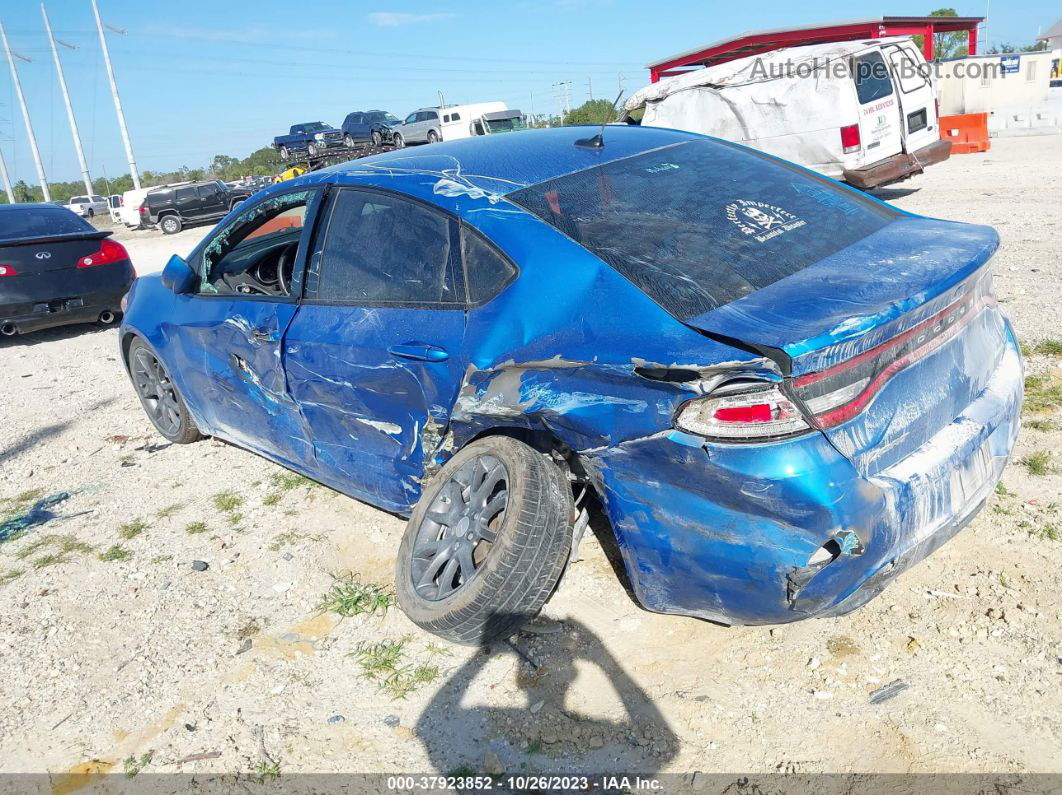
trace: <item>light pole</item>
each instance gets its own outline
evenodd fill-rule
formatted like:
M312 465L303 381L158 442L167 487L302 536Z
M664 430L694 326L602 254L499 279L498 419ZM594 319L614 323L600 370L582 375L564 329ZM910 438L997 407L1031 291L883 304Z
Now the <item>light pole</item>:
M41 9L46 31L48 35L50 44L65 105L72 136L76 150L87 195L90 201L93 191L87 163L84 154L64 74L46 8L42 2Z
M0 22L0 35L2 39L8 61L12 79L20 105L31 149L42 191L44 200L50 202L51 196L30 118L15 64L13 55L8 42L4 26ZM19 56L20 59L27 60L24 56Z
M139 190L141 186L140 179L131 144L120 99L103 27L97 5L96 0L92 0L92 5L105 64L119 125L126 153L134 188Z

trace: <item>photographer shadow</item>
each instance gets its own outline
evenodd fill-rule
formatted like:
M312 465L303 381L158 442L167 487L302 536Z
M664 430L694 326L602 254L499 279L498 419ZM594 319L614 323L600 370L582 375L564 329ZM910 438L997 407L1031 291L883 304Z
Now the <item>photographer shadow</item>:
M521 775L544 773L571 775L627 774L653 775L678 754L679 741L650 697L624 670L597 636L585 626L571 619L553 627L554 634L521 634L485 645L446 680L418 719L414 731L423 744L436 773L447 775ZM500 697L512 701L500 682L475 681L487 666L503 654L516 663L515 682L525 703L519 707L464 703L473 691L480 701ZM568 705L568 701L600 701L601 677L587 677L579 684L579 660L598 668L617 696L622 715L617 717L616 699L609 699L608 717L585 715ZM511 616L497 614L491 623L512 627Z

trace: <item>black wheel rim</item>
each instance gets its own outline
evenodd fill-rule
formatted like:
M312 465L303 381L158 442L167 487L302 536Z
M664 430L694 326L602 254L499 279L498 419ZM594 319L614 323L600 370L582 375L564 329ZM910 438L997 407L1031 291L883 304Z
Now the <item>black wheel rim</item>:
M180 411L176 391L161 363L146 349L140 348L134 354L132 366L133 379L136 389L149 416L155 425L164 435L173 436L179 434L181 427Z
M429 601L439 601L452 596L470 582L481 569L497 538L497 533L503 520L509 497L509 476L505 465L494 456L482 455L469 460L453 473L437 492L417 530L413 545L411 574L414 588L418 595Z

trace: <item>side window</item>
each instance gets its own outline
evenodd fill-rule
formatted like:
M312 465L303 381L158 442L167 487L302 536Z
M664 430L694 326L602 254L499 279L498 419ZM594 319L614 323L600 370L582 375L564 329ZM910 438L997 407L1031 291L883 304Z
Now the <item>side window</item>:
M461 245L469 303L476 304L488 301L500 292L511 280L516 272L512 264L500 254L477 233L462 225L461 234Z
M890 53L890 58L902 92L907 93L926 87L928 81L917 64L911 58L904 50L893 49Z
M200 197L205 200L214 200L218 197L219 190L217 185L213 183L210 183L198 186L198 192Z
M404 123L410 124L416 122L418 118L418 114L415 112L408 115L404 121Z
M296 252L306 216L319 194L315 189L274 196L244 209L215 235L202 251L197 266L200 278L199 292L203 294L236 294L284 297L290 295Z
M450 122L450 115L448 115L448 114L443 116L442 120L445 124L446 123Z
M174 200L177 202L185 202L195 200L197 196L195 189L194 187L180 187L175 190L174 195Z
M460 114L455 112L454 114L453 112L452 117L451 117L453 121L459 121L461 118Z
M464 304L455 289L450 251L450 222L446 216L415 203L395 197L357 190L340 190L335 198L321 253L317 298L326 301L376 304Z
M867 104L893 94L893 86L885 63L879 51L873 51L855 59L854 67L854 77L859 104Z

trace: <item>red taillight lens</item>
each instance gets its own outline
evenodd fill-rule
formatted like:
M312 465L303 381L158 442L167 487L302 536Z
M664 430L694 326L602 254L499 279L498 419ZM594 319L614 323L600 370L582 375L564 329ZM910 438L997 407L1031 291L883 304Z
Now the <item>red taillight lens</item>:
M82 268L93 267L123 261L129 258L126 249L119 243L109 240L103 240L101 244L100 250L90 255L80 258L77 262L76 268Z
M143 206L141 206L138 211L141 216L147 216L149 215L149 211L147 207Z
M708 438L731 441L767 441L808 431L810 427L796 406L776 385L759 382L743 382L725 385L708 397L693 400L684 405L676 417L675 424L681 430Z
M855 124L840 128L840 134L843 153L848 154L858 151L861 143L859 125Z
M16 269L9 265L4 265L0 264L0 277L7 276L13 276L17 275Z

